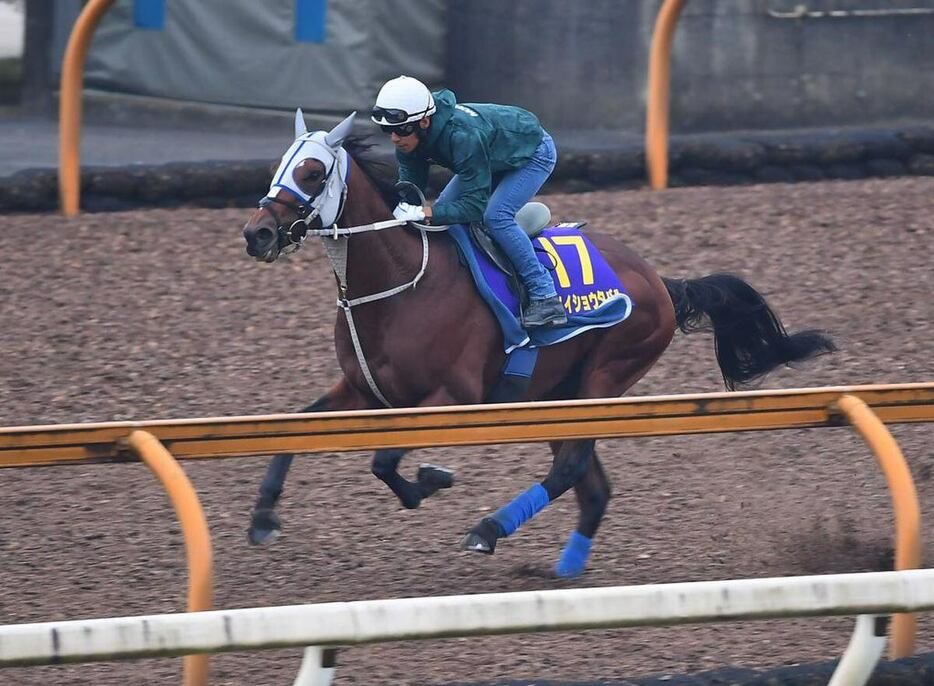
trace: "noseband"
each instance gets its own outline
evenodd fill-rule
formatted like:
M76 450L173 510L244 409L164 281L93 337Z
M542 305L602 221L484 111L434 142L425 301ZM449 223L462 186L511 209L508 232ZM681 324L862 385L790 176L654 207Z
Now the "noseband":
M279 250L280 256L287 256L299 250L305 240L309 225L317 216L319 211L308 202L292 202L268 196L265 196L258 201L258 207L267 209L272 216L276 223L277 243L282 246ZM297 218L287 228L274 208L275 204L281 205L290 209L296 213ZM320 190L316 196L320 194Z

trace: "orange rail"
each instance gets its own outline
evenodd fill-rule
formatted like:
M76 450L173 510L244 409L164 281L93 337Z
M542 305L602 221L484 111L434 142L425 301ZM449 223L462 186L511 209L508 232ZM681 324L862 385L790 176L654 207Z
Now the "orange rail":
M83 73L86 55L95 29L101 17L115 0L90 0L83 9L73 28L68 41L63 62L60 86L59 140L59 195L62 212L66 216L74 216L79 212L80 202L80 135L82 103Z
M674 32L684 0L665 0L657 18L653 34L650 56L648 83L648 96L646 130L646 160L652 188L657 190L666 188L668 180L668 148L670 69L670 55Z
M141 430L134 430L127 439L127 444L155 474L166 489L180 522L185 541L189 570L188 612L211 610L213 601L213 585L212 554L210 536L206 520L195 490L177 461L152 434ZM206 686L209 668L208 655L192 655L184 657L184 686Z
M358 450L383 447L427 447L537 441L578 437L616 437L840 426L842 415L856 427L872 447L885 474L896 511L896 570L913 569L920 564L920 517L914 485L900 450L882 422L934 422L934 382L905 384L853 386L572 401L196 419L0 428L0 467L126 461L127 446L136 452L166 485L183 525L191 571L189 601L191 610L204 610L211 605L211 550L206 524L193 489L173 456L159 442L166 441L179 458L228 457L284 451L305 452ZM911 655L914 645L915 623L912 615L897 615L893 624L893 657ZM189 680L187 686L200 686L203 682ZM186 667L186 677L197 672Z
M895 571L917 569L921 566L920 511L916 491L910 470L896 441L883 423L862 399L850 394L844 394L837 402L838 407L871 447L885 475L892 499L895 513L896 539ZM896 659L912 655L915 649L916 619L914 614L898 614L893 617L890 657Z
M906 384L852 386L545 402L254 416L13 427L0 427L0 469L7 468L127 461L119 442L135 429L147 430L163 442L177 459L225 458L248 455L266 456L278 452L314 453L394 448L416 448L600 438L805 428L840 425L840 412L831 406L844 394L859 395L884 422L934 422L934 382Z

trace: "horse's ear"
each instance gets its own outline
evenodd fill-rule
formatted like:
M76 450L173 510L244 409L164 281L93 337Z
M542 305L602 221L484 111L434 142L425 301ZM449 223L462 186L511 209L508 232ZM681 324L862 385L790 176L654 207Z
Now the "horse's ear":
M297 107L295 115L295 137L296 139L307 133L307 128L303 116L302 110Z
M325 135L325 143L332 148L338 148L349 134L353 126L356 111L354 111Z

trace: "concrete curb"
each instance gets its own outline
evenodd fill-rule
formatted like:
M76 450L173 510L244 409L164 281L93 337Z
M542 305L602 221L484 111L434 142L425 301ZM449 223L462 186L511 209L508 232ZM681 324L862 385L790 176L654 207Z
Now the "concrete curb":
M896 128L845 130L814 130L673 136L670 143L670 186L723 185L918 175L934 175L934 122ZM199 206L204 207L251 207L267 190L271 176L271 163L277 151L272 151L268 160L181 162L165 164L82 168L82 209L86 211L108 211L147 207ZM559 163L544 192L581 192L610 187L634 188L645 186L645 148L631 137L606 138L598 143L562 145L560 134L555 134L559 147ZM0 179L0 211L54 211L58 209L56 169L27 169ZM444 170L434 168L431 187L436 193L449 176ZM389 163L389 173L394 173L393 157L382 148L373 148L375 158ZM586 132L578 132L579 138L586 138ZM282 113L269 115L282 119Z

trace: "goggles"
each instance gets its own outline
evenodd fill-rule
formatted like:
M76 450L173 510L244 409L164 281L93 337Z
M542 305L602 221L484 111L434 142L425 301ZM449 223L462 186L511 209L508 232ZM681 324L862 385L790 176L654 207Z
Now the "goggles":
M406 137L411 135L416 132L419 127L419 123L417 121L398 125L391 126L383 125L379 126L384 133L390 134L394 133L401 137Z
M405 123L410 119L411 115L404 110L398 109L375 107L372 111L372 118L375 122L385 126L397 126Z
M379 125L383 133L395 133L401 137L412 135L418 128L418 122L429 114L429 110L434 111L430 103L429 107L422 111L415 113L410 113L404 110L395 108L374 107L371 114L372 121Z

